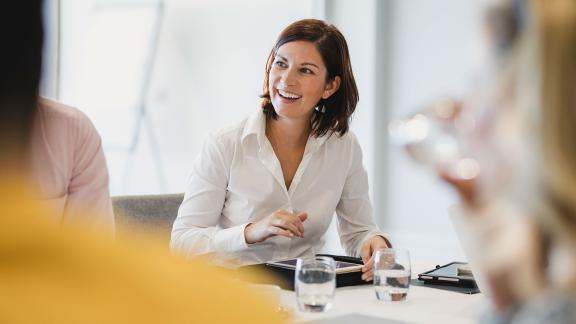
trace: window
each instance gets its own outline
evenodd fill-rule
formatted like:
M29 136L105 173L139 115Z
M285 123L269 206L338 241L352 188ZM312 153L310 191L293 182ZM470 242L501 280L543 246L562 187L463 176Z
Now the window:
M187 174L206 134L211 131L241 120L258 108L264 70L267 55L279 32L289 23L298 19L313 17L314 2L306 0L256 1L168 1L128 0L86 1L61 0L61 36L59 100L80 109L88 114L101 134L110 172L112 195L183 191Z

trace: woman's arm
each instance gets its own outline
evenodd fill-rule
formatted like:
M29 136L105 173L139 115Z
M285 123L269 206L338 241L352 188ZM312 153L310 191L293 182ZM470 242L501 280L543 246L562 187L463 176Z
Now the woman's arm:
M204 142L200 155L195 161L188 179L184 199L173 226L170 245L173 251L186 256L190 256L214 253L228 253L248 248L248 246L244 238L244 228L249 224L242 224L224 229L219 227L225 200L231 163L234 150L233 144L226 145L213 136L209 136Z
M70 139L74 141L74 145L71 169L71 174L67 190L67 197L63 214L63 223L68 224L81 222L102 230L113 236L115 229L113 210L109 192L109 176L100 136L88 117L78 110L73 110L77 117L70 120L71 126Z
M373 218L373 209L369 197L367 173L362 164L362 154L361 149L354 134L350 133L346 135L348 137L343 145L349 145L350 161L349 171L346 176L345 182L341 197L336 209L340 239L343 246L347 254L353 256L362 257L362 248L365 242L376 236L386 237L386 234L380 231Z

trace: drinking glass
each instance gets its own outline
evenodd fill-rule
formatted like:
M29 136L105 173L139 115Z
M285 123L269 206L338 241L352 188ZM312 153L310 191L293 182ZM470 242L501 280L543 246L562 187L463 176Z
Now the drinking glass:
M470 138L469 133L473 131L476 121L470 113L463 110L460 103L451 99L444 99L436 102L420 112L414 114L408 118L395 120L390 123L388 129L392 143L404 147L411 158L420 163L437 167L443 170L456 178L466 180L475 178L480 170L478 161L468 155L471 144L468 140Z
M373 281L376 295L379 300L396 301L402 301L406 299L410 283L411 273L411 264L408 250L392 248L384 248L382 249L377 249L374 253L373 273L374 277Z
M335 263L333 259L329 257L319 256L314 257L298 259L295 275L295 289L298 307L301 311L312 312L322 312L330 308L333 302L335 287Z

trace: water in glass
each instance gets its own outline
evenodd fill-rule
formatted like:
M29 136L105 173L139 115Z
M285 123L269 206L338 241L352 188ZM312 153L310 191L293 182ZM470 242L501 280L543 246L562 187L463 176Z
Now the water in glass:
M335 287L335 279L334 262L330 259L327 264L320 260L310 261L300 261L296 272L295 281L295 287L298 305L300 310L310 312L321 312L330 308L334 297Z
M376 295L379 300L383 300L398 301L405 300L408 292L411 274L409 270L397 270L389 269L387 270L377 270L374 274L374 283Z
M373 281L376 295L379 300L396 301L401 301L405 300L408 293L411 276L411 264L408 250L389 248L382 248L375 251L373 255L374 260L373 269L374 277Z

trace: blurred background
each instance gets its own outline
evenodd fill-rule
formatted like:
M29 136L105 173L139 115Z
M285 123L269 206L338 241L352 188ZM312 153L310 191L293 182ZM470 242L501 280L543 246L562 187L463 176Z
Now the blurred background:
M206 134L245 118L259 107L266 58L279 32L291 22L304 18L324 19L338 27L347 39L360 95L360 101L351 126L362 145L377 222L389 233L395 246L409 248L415 261L442 262L465 260L447 214L447 207L456 202L456 197L436 177L434 172L411 161L401 149L390 144L387 131L388 122L424 108L439 98L462 95L470 89L480 58L479 40L482 0L252 0L248 1L228 0L47 0L46 5L46 26L45 71L41 94L79 108L91 118L102 137L110 174L112 195L184 192L188 172ZM327 252L342 253L333 227Z

